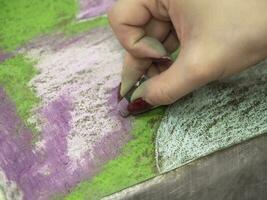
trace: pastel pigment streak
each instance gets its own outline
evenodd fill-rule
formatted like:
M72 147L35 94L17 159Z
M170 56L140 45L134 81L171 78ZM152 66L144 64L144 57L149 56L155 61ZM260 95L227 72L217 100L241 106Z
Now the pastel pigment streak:
M0 63L5 61L7 59L11 57L13 55L11 53L7 53L3 52L0 50Z
M47 199L53 195L58 193L65 194L80 181L91 177L100 170L100 166L107 161L115 157L124 143L130 138L126 135L129 129L129 124L125 122L125 127L115 133L111 133L101 139L94 147L94 158L85 155L81 160L82 164L77 163L78 167L73 169L69 158L67 155L67 142L66 138L70 131L71 127L71 117L70 112L72 108L71 100L66 97L62 96L42 110L42 114L46 122L43 128L43 147L40 151L32 149L31 138L32 133L24 125L16 115L15 107L8 99L3 89L0 89L0 141L0 166L4 171L9 180L15 181L24 194L24 199L30 200ZM110 103L112 107L114 96L113 94ZM117 151L110 151L114 149Z
M130 120L121 116L117 109L118 101L118 87L114 87L116 88L112 89L110 97L107 102L108 107L109 105L110 117L115 119L119 121L121 125L121 129L111 132L111 133L115 138L117 134L117 137L121 136L122 140L124 143L131 139L130 135L128 134L131 129L132 129L131 125Z
M66 149L67 147L65 138L70 129L70 113L71 105L69 101L62 97L50 104L47 108L42 111L47 120L47 124L44 128L43 134L45 143L45 147L39 151L34 151L31 147L31 137L32 133L23 125L21 121L16 115L15 109L14 105L10 103L2 89L1 90L1 103L0 107L1 117L0 122L1 126L0 143L1 141L0 164L1 168L5 171L7 178L16 182L24 194L24 199L46 199L53 193L57 191L65 191L67 188L76 183L77 179L79 178L75 173L68 170L67 165L69 161L66 155ZM70 178L66 177L66 172L70 172L73 176Z
M115 119L119 121L121 125L119 130L107 132L103 138L94 145L94 151L93 155L95 155L93 159L94 165L95 166L94 171L96 172L100 172L101 170L101 166L107 162L115 158L120 154L123 147L131 138L131 136L129 132L131 128L130 122L129 120L122 117L121 117L117 111L116 106L118 102L117 97L117 92L118 88L114 88L111 92L110 98L109 98L107 102L107 106L109 107L110 117Z
M114 87L118 84L120 77L122 50L108 28L100 28L89 33L81 38L73 42L73 38L69 40L57 42L51 46L42 45L38 48L29 50L26 55L34 60L38 60L35 66L40 73L35 76L30 82L31 87L35 89L37 96L41 98L40 105L41 107L54 100L60 94L67 92L68 95L72 97L74 108L72 112L72 120L74 125L67 139L69 147L68 152L69 157L73 160L79 160L89 150L93 152L93 147L97 143L110 132L119 130L125 125L110 116L110 110L111 106L107 106L107 101L110 97L110 93ZM59 46L64 45L63 49L53 50ZM32 117L34 117L39 118L38 114Z
M79 19L84 19L101 15L105 13L108 8L112 6L112 4L116 1L114 0L80 0L80 12L78 16L76 17Z

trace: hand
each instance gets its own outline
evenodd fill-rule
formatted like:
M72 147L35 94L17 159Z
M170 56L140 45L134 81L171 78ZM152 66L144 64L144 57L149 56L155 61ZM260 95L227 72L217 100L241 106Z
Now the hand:
M267 0L252 0L248 1L238 0L198 0L119 0L112 9L108 13L110 23L113 30L121 44L127 51L124 62L122 73L122 78L120 94L124 96L142 75L146 74L152 78L145 82L136 90L132 96L132 101L141 98L149 104L154 106L170 104L199 87L212 81L227 77L243 70L259 62L267 57ZM179 47L180 45L180 52L178 57L174 63L169 67L159 66L152 63L152 59L157 59L168 56Z

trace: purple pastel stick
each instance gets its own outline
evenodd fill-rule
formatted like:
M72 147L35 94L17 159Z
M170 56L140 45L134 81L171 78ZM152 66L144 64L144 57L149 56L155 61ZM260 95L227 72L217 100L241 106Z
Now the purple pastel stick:
M118 103L117 107L117 111L118 110L121 116L125 117L129 116L129 112L127 108L129 103L127 99L125 98L124 98Z

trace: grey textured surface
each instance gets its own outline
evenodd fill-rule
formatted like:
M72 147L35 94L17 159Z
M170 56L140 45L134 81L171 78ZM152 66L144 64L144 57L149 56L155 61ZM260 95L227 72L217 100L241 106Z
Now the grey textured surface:
M265 61L255 67L251 68L240 74L223 81L215 82L201 88L169 107L157 132L156 145L156 156L158 168L160 172L165 172L180 166L191 161L221 149L223 149L266 132L267 128L267 61Z
M104 200L266 200L267 194L267 134L263 135L251 140L205 157L167 173L156 177L150 180L117 193L103 199Z

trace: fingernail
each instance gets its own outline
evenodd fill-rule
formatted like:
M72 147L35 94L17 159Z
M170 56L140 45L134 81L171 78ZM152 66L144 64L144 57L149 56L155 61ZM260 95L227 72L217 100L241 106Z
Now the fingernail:
M120 93L121 87L121 82L118 87L117 95L117 99L119 103L122 99L122 97Z
M172 60L169 56L164 56L158 59L152 59L153 64L157 65L158 66L163 66L170 67L168 66L172 65L173 61Z
M139 98L137 99L132 102L128 104L127 109L129 112L129 114L135 115L143 113L147 111L148 111L154 107L148 103L141 98Z
M144 49L147 56L144 57L154 57L154 58L163 56L167 54L167 52L165 48L162 43L158 40L152 37L145 36L141 41L138 42L142 43L140 47L140 48Z

